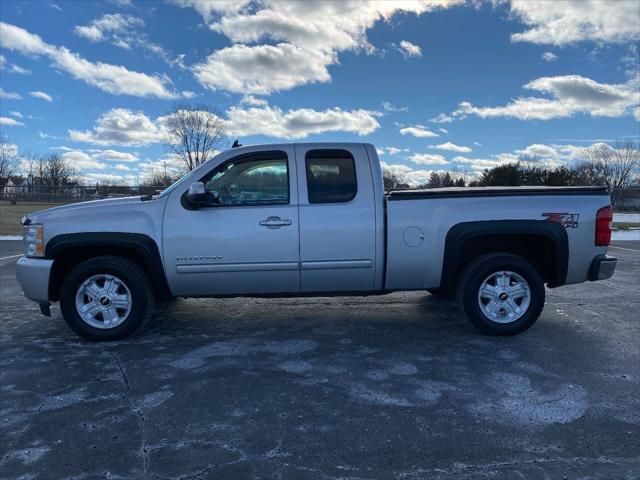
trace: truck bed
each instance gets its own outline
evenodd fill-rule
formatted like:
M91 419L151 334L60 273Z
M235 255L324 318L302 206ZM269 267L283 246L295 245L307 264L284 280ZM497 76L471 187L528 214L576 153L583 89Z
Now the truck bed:
M386 192L386 196L390 201L397 200L405 200L439 198L451 197L460 198L464 197L505 196L528 196L583 195L607 195L606 187L602 186L549 187L545 186L520 186L518 187L453 187L413 190L395 190Z

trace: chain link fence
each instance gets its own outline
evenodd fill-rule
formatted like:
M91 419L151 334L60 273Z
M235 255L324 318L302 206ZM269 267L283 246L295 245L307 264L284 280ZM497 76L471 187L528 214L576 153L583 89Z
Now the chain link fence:
M35 187L9 186L0 189L0 201L5 201L12 204L23 203L43 203L62 204L109 198L114 198L131 196L150 195L162 190L166 186L94 186L93 187L81 186L50 187L42 186Z

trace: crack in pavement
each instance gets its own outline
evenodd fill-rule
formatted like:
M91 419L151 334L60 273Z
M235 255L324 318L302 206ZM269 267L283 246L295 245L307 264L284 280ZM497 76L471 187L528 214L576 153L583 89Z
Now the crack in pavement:
M18 432L20 436L25 434L29 431L33 424L36 418L41 412L48 399L54 395L50 391L42 397L38 406L34 409L29 421L22 431ZM6 462L12 455L14 453L14 449L20 438L17 438L10 443L6 454L0 461L0 466L3 466ZM24 413L29 413L28 411L24 411Z
M142 435L142 441L141 450L143 461L143 469L144 477L147 477L149 465L149 454L147 434L145 415L141 408L136 407L130 397L130 384L125 370L118 356L114 352L104 349L104 352L111 356L114 360L120 372L126 388L123 397L139 418L140 422L140 427Z

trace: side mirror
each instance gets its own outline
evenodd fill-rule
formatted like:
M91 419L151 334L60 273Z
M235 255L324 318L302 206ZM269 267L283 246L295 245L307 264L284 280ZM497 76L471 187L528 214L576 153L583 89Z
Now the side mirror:
M202 204L208 203L208 198L204 184L201 182L193 182L190 186L188 191L185 196L186 202L193 206L198 207Z

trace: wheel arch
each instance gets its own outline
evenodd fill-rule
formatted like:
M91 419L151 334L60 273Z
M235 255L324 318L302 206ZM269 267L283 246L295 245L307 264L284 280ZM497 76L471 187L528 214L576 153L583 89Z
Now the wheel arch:
M515 254L528 260L539 272L551 288L565 284L568 268L568 238L565 229L558 223L545 220L494 220L488 221L462 222L451 227L446 236L441 277L440 288L450 289L455 287L460 274L467 264L480 255L501 252Z
M84 232L58 235L48 241L45 248L45 257L54 260L49 281L49 300L54 301L59 300L62 282L71 269L83 261L96 256L111 255L125 257L139 265L148 275L155 294L158 299L164 299L172 296L166 278L162 260L157 243L148 235L132 233L108 232Z

